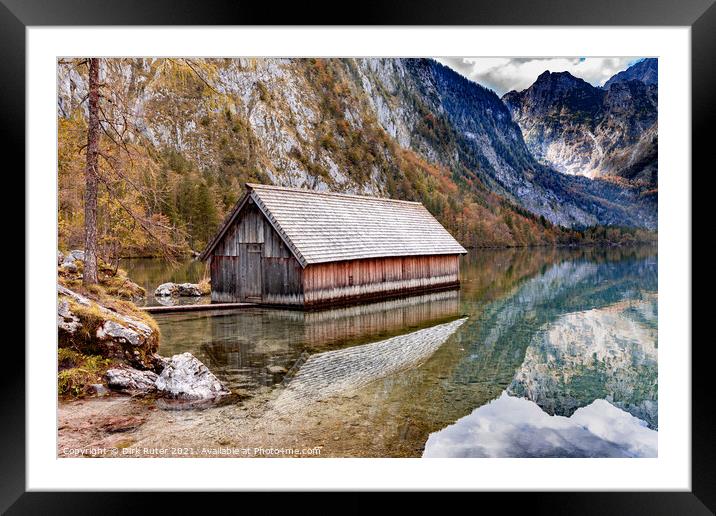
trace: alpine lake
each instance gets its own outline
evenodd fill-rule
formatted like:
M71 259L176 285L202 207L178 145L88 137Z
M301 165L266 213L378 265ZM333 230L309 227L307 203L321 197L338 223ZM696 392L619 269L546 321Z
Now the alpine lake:
M148 456L156 449L171 447L173 456L463 457L652 457L657 455L658 415L658 327L657 260L656 247L474 249L461 259L461 289L318 311L303 311L261 307L154 314L161 331L160 354L166 356L189 351L202 361L233 393L218 403L200 406L114 396L85 403L84 407L140 416L143 423L131 431L101 439L101 444L120 447L125 455ZM146 305L159 304L152 291L162 282L197 282L205 274L204 264L191 260L172 267L158 259L128 259L119 264L147 291ZM173 302L208 303L208 297Z

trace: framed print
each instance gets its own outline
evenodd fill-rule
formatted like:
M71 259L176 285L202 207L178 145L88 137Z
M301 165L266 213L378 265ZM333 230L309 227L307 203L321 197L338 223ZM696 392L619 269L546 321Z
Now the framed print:
M16 513L57 510L60 497L72 498L75 513L101 510L95 491L312 491L337 490L546 491L537 496L515 498L531 510L548 511L557 504L572 512L632 511L708 513L713 510L713 448L704 346L692 346L692 170L705 163L708 129L713 120L715 6L710 1L650 4L636 1L604 6L529 3L362 6L350 20L334 20L329 6L268 13L266 5L167 3L87 5L67 0L50 5L4 0L1 7L6 74L3 98L8 149L26 148L26 343L23 368L8 368L6 409L3 508ZM112 494L115 507L133 507L121 493Z

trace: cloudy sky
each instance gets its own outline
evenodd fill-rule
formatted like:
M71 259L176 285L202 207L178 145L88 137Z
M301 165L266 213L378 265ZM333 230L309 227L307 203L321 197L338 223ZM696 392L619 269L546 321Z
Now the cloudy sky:
M493 90L501 96L508 91L515 90L519 91L528 88L542 72L548 70L552 72L568 71L573 75L582 79L596 86L600 86L615 74L642 59L637 57L586 58L574 57L516 58L451 57L435 59L450 67L470 79Z

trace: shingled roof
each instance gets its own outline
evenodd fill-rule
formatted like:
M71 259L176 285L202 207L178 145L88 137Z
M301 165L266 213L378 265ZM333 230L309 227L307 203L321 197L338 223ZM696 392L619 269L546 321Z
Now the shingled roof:
M428 211L421 203L366 196L333 193L255 184L246 184L247 191L226 220L217 234L201 255L201 259L206 259L231 225L248 198L252 199L281 236L303 267L312 264L356 259L399 256L463 254L467 252Z

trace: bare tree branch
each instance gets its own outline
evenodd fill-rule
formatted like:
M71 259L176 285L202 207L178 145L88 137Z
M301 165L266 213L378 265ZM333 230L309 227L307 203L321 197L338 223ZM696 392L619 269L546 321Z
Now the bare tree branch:
M178 229L154 222L149 221L140 215L134 212L132 208L126 204L116 192L114 187L108 179L102 175L99 176L100 181L104 184L108 191L113 196L113 200L126 212L134 222L140 226L145 233L158 243L163 256L171 263L175 264L178 263L177 257L183 249L182 246L173 243L169 243L154 232L152 226L154 226L171 231L179 231Z

